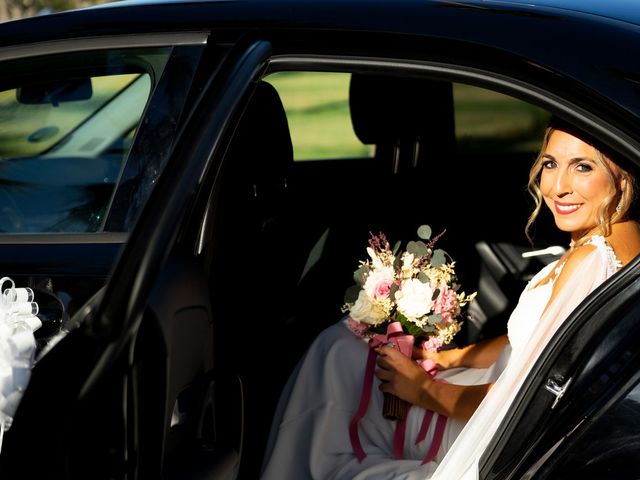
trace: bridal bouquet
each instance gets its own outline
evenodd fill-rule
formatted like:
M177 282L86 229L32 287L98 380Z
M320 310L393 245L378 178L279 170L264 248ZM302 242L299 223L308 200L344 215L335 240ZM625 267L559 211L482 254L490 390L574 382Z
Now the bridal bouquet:
M455 263L442 249L433 249L441 234L431 239L431 227L424 225L417 230L420 240L408 242L405 250L401 251L399 241L392 249L384 234L371 234L367 251L369 258L361 262L354 274L355 285L346 290L343 313L349 313L348 326L357 335L371 339L378 337L392 344L410 356L414 344L433 352L450 343L463 322L465 307L475 298L475 293L468 295L461 291L455 272ZM385 406L383 412L386 418L403 418L407 407L395 397L385 394ZM398 342L400 330L403 342Z

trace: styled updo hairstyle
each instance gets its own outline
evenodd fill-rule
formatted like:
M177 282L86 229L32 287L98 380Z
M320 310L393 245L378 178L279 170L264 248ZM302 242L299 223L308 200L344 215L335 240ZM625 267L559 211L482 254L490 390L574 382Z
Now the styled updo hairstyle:
M637 187L635 177L613 160L613 156L589 135L567 122L556 117L552 117L545 131L540 152L529 173L528 190L534 201L535 207L528 220L525 229L525 233L529 241L533 244L531 229L544 204L540 187L540 181L542 166L545 160L543 156L547 148L552 133L557 130L568 133L580 139L594 148L596 154L594 159L607 175L612 183L617 186L614 194L603 201L598 212L598 225L603 235L607 237L611 232L611 226L615 223L636 216L635 212ZM617 187L622 182L621 190Z

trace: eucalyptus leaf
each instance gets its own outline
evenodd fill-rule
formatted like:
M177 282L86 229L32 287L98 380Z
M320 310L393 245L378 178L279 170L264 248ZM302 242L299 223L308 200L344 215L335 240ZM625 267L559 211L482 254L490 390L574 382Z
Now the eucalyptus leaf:
M389 294L391 299L395 301L395 295L399 288L397 284L393 283L390 288L390 292Z
M360 286L357 285L353 285L348 288L347 289L344 296L344 302L347 303L354 303L357 299L359 295L360 290L361 290Z
M397 241L394 246L392 250L393 255L395 256L399 250L401 246L401 241Z
M427 324L423 328L422 326L422 331L428 335L435 333L436 329L432 326Z
M407 246L407 251L415 256L416 258L424 256L428 254L428 249L425 243L421 241L410 241Z
M440 289L438 288L436 288L433 293L432 297L432 301L435 301L438 297L440 293Z
M430 226L425 224L423 225L422 225L417 229L417 233L418 237L424 240L428 240L430 239L432 234L432 230Z
M419 280L423 283L428 283L430 282L430 278L428 276L424 271L420 271L417 276L418 280Z
M423 329L411 322L405 317L402 315L398 315L398 319L403 327L404 331L411 335L415 336L419 336L423 334Z
M435 267L443 266L446 262L447 264L446 252L440 249L433 250L433 254L431 258L431 265Z
M369 271L370 270L368 265L363 265L355 271L353 277L355 282L359 285L364 285L365 281L365 276Z
M438 324L442 321L442 317L441 314L434 314L427 317L427 323L430 325L434 325Z

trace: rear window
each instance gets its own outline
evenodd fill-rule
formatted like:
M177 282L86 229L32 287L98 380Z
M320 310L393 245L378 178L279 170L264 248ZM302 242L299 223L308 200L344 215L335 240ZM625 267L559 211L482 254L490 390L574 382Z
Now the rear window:
M349 107L349 84L351 75L347 73L305 72L280 72L268 76L265 80L273 85L279 93L287 115L294 151L294 161L373 157L374 147L362 143L357 137L352 126Z
M524 153L537 151L541 143L541 135L549 119L548 112L528 103L494 91L463 84L453 83L454 110L457 148L459 153L481 154L486 153Z
M352 158L373 158L376 146L363 144L357 137L352 126L349 105L349 91L350 73L318 72L279 72L268 76L265 80L272 84L279 93L287 115L294 151L294 161L347 159ZM464 84L454 83L453 88L456 147L459 154L480 154L497 153L506 154L534 152L540 147L541 134L548 120L548 112L518 99L489 90Z

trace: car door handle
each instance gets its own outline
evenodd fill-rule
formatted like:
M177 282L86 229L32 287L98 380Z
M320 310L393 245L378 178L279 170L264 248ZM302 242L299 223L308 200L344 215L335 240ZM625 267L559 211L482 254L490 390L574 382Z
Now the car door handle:
M556 379L552 378L548 378L546 384L545 382L544 388L555 396L555 400L550 409L554 409L559 401L562 397L566 391L572 380L570 377L564 384L560 385Z

